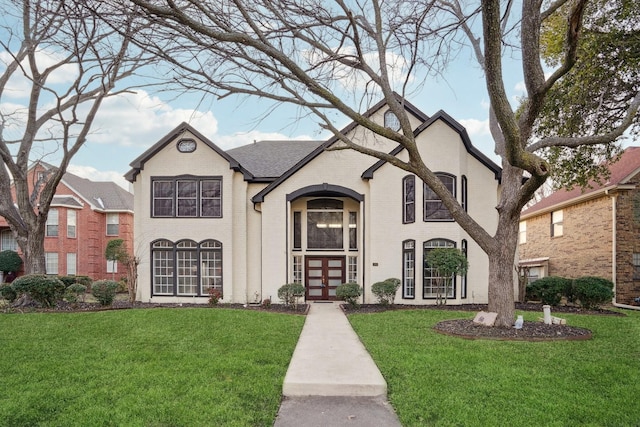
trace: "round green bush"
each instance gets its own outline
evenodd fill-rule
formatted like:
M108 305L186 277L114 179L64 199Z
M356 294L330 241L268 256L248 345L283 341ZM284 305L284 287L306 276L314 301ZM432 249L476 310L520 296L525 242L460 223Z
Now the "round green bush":
M91 293L98 301L102 306L108 306L112 305L116 295L116 291L118 286L118 282L111 280L100 280L93 282L91 288Z
M19 271L23 261L16 251L9 250L5 250L0 252L0 271L7 272L15 272Z
M11 285L17 294L26 294L35 301L46 307L51 307L55 306L58 300L62 299L66 286L56 276L39 275L35 275L22 276L14 280Z
M0 297L5 299L6 300L10 303L12 303L16 300L17 296L16 292L10 284L3 284L1 285L0 286Z
M588 277L582 277L574 280L573 286L575 298L582 307L589 309L599 308L603 304L611 302L613 298L613 282L604 278L587 276Z
M282 286L278 289L278 297L282 300L285 305L297 305L297 300L305 295L305 289L303 285L299 283L290 283Z
M71 303L76 303L81 295L85 294L87 288L83 285L78 283L73 283L66 288L64 296L67 301Z
M377 282L372 285L372 293L377 297L378 301L381 305L388 305L393 304L394 299L401 282L399 279L394 278L390 278L381 282Z
M345 283L336 287L336 297L346 302L352 306L358 306L358 299L362 294L362 288L358 284L354 283Z
M527 299L532 300L539 300L544 304L555 306L559 304L563 295L565 295L567 291L571 286L571 280L561 277L553 276L549 276L538 279L527 286Z

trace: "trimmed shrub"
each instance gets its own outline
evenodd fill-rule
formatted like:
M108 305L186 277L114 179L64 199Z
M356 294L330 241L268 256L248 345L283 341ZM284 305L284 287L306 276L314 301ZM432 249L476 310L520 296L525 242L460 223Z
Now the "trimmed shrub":
M86 287L86 289L90 289L91 286L93 281L90 277L86 276L74 276L75 278L75 283L81 284L82 285Z
M93 281L91 292L94 297L95 297L102 306L108 306L112 305L116 295L116 291L118 284L116 281L110 280L99 280L94 282Z
M555 306L559 304L563 295L565 295L567 291L571 286L571 280L565 278L554 276L549 276L538 279L527 286L527 298L530 300L539 300L544 304Z
M62 299L66 286L57 277L44 275L25 275L14 280L11 285L17 294L25 294L35 301L46 307L51 307L55 306L58 300Z
M219 289L212 287L208 289L209 299L208 301L210 305L217 305L220 300L222 297L222 293Z
M596 309L601 305L612 301L613 295L613 283L605 278L588 276L575 279L573 283L573 289L576 301L583 307L587 309Z
M278 297L282 300L285 305L292 305L297 308L297 302L299 298L304 296L305 292L305 289L303 285L299 283L290 283L282 286L278 289Z
M16 300L17 296L17 294L13 287L9 284L4 284L0 285L0 297L5 299L6 300L10 303L12 303Z
M76 276L57 276L58 279L64 283L67 288L71 285L77 283Z
M384 281L375 283L372 286L372 292L376 297L378 299L378 303L382 305L388 305L393 304L394 299L401 282L400 279L393 278L389 278Z
M84 303L84 296L86 292L86 286L78 283L73 283L66 288L64 295L65 300L71 303L76 303L80 298Z
M9 250L5 250L0 252L0 271L7 272L15 272L19 271L23 261L16 251Z
M336 287L336 297L346 302L350 305L354 307L358 307L358 299L362 294L362 288L358 284L354 283L345 283Z

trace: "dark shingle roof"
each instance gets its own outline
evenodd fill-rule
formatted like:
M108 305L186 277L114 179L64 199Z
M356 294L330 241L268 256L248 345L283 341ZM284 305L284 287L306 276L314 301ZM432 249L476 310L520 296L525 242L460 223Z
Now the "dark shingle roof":
M73 196L62 196L54 195L53 200L52 198L51 206L65 206L81 208L82 204Z
M227 153L235 159L240 165L246 169L257 179L274 179L279 177L300 161L323 143L323 141L299 140L283 140L281 141L259 141L254 143L228 150Z
M560 189L528 208L522 211L522 216L528 216L537 212L541 212L552 207L568 203L575 199L581 199L590 195L598 193L605 189L624 184L627 184L630 179L640 172L640 147L628 147L617 162L610 164L609 169L611 174L609 178L606 182L598 183L594 181L590 182L591 188L583 189L579 187L573 188L572 190Z
M97 209L111 211L133 211L133 194L112 182L95 182L67 172L63 176L62 181L68 186L78 193L83 199L95 206Z

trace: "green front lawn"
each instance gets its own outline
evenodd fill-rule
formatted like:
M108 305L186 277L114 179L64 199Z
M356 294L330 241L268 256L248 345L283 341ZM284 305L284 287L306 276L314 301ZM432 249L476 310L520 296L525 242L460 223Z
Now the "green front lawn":
M303 316L228 309L185 308L108 311L87 313L19 314L0 315L0 425L18 426L272 426L279 407L284 376L304 321Z
M640 426L640 312L626 312L628 317L572 315L562 315L570 325L587 328L593 331L593 338L588 341L514 342L462 339L438 334L431 329L440 320L473 317L473 313L429 310L391 311L375 314L353 314L348 317L370 352L388 383L389 398L404 426ZM525 320L535 320L541 313L523 313Z

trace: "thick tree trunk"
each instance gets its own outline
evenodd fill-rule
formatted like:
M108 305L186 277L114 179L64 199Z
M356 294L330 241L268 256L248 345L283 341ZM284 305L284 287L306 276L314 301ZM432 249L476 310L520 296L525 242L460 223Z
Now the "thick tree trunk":
M488 298L489 298L488 311L498 313L495 325L497 327L509 328L513 325L515 317L514 278L514 263L515 249L508 249L506 244L497 254L491 254L489 257L489 275Z
M46 272L45 254L44 247L44 227L38 227L29 234L23 235L19 231L18 243L22 252L24 270L25 274L45 274Z

